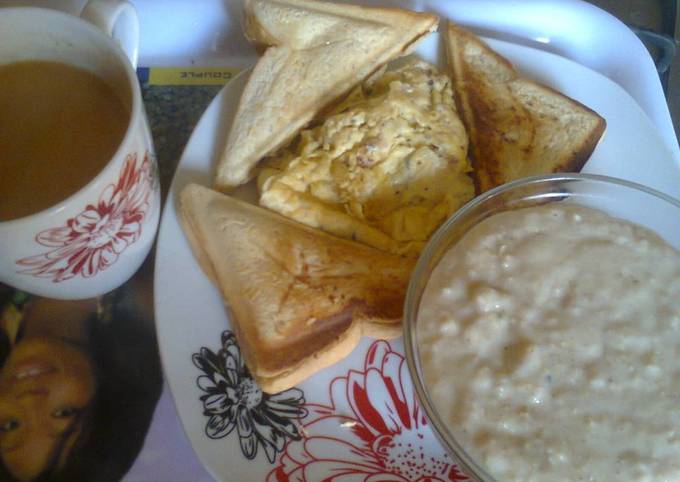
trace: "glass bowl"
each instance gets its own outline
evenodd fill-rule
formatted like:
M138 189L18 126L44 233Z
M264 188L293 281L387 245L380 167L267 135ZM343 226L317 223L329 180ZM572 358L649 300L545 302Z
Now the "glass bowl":
M454 460L472 480L484 482L495 482L494 478L481 467L458 442L450 429L440 417L428 391L422 372L418 341L418 314L420 301L433 270L449 248L459 241L468 230L488 217L501 212L556 202L574 204L601 210L614 217L623 219L651 229L676 249L680 249L680 201L661 193L634 183L604 176L581 174L555 174L527 178L512 182L489 191L473 199L454 214L436 231L421 254L411 278L406 295L403 321L405 350L408 366L418 398L436 434Z

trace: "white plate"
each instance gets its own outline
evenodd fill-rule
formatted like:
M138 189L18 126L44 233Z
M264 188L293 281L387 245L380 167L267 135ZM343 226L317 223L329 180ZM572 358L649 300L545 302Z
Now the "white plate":
M190 181L211 186L213 170L246 78L243 74L230 82L212 102L197 126L183 154L168 197L160 229L156 259L155 296L157 332L164 369L184 427L201 461L219 481L292 480L348 482L417 481L418 475L429 475L434 480L458 480L453 464L433 436L417 406L404 360L401 340L388 343L365 339L347 359L317 374L284 395L260 399L257 391L242 392L251 386L242 373L225 367L239 360L231 337L222 335L231 328L220 295L198 267L178 223L175 207L178 192ZM521 71L588 105L606 118L609 127L583 171L604 174L641 183L680 198L680 167L645 114L626 92L610 80L578 64L545 52L496 40L488 40L492 47L515 63ZM429 61L439 60L439 37L435 34L420 45L417 54ZM298 425L287 423L300 414L304 415Z

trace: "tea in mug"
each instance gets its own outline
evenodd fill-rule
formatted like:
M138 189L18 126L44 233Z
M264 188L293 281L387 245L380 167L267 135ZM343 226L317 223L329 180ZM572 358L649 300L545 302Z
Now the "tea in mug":
M8 221L38 212L57 204L76 192L96 176L113 156L123 139L130 120L131 106L124 102L110 85L93 73L64 63L36 60L0 65L0 221Z

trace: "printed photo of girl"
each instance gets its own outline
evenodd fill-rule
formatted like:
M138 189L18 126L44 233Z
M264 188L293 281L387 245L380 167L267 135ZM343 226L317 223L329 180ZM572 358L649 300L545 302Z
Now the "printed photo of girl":
M0 481L118 481L127 471L141 449L161 387L161 377L152 323L134 304L133 296L126 296L125 287L104 297L82 301L64 301L33 297L0 285Z

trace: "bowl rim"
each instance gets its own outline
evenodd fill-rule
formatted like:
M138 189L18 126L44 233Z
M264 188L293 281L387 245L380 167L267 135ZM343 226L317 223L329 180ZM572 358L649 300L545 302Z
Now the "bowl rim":
M499 186L477 196L462 206L443 223L429 239L419 257L410 277L404 303L402 322L405 355L408 368L418 401L422 407L436 437L442 444L457 465L475 482L496 482L496 479L477 463L459 443L440 418L425 388L421 374L420 360L418 352L416 330L411 328L415 326L419 305L418 285L425 271L432 261L440 245L451 228L457 221L479 205L506 192L525 186L556 182L574 182L583 181L616 185L649 195L673 205L680 210L680 200L661 192L638 183L605 175L578 173L559 173L526 177ZM427 283L422 286L424 291Z

